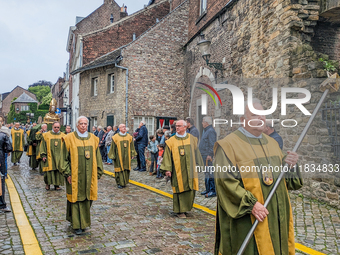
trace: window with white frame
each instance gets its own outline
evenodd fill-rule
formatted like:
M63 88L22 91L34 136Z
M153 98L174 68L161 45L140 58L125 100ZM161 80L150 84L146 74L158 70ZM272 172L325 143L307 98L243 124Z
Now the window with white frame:
M29 106L25 105L27 106L23 105L21 107L21 111L29 111Z
M98 77L94 77L96 78L92 78L92 96L97 96L98 82Z
M91 118L92 126L96 126L97 128L97 117L93 117Z
M207 8L207 0L200 0L200 15L201 15L206 12Z
M154 117L149 117L135 116L134 119L134 129L132 133L138 128L141 121L145 121L146 124L145 125L148 131L148 136L156 134L155 133L154 128L155 130L154 123Z
M113 73L109 75L109 91L110 93L114 93L115 87L115 77Z

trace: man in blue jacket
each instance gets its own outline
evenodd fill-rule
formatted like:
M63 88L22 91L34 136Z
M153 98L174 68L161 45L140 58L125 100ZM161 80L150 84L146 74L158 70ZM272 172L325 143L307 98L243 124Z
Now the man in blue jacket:
M217 138L217 135L212 125L212 118L208 116L203 117L202 125L204 129L199 145L199 149L201 153L203 160L203 161L206 166L213 166L212 162L214 153L213 149ZM201 193L201 195L205 195L206 198L216 196L215 184L214 179L214 174L208 170L210 170L208 167L204 169L206 170L205 174L205 184L206 190Z
M146 171L145 150L146 146L147 148L148 142L148 131L146 127L145 126L145 122L143 121L141 121L139 127L139 131L137 136L136 139L138 154L140 162L140 172Z

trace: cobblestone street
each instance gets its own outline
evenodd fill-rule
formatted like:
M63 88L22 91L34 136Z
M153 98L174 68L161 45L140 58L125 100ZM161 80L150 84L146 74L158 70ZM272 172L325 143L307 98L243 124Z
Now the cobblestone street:
M65 220L66 204L65 190L59 191L46 191L42 176L36 171L29 170L26 155L19 166L10 166L9 173L16 187L29 220L35 232L44 254L187 254L212 254L214 242L215 217L198 209L193 209L189 217L183 220L172 216L172 201L168 198L131 184L124 190L117 189L114 179L105 174L99 182L99 199L92 204L92 226L81 236L74 235L69 223ZM340 249L340 228L339 211L327 206L300 196L291 195L295 223L296 237L296 242L326 254L337 254ZM12 213L5 214L1 213L0 218L7 223L1 226L0 254L24 254L18 230ZM131 179L172 194L170 184L162 180L158 180L144 172L131 171ZM194 203L207 207L213 211L216 207L216 198L207 199L198 194ZM105 170L112 171L113 167L105 166ZM203 181L200 181L200 193L203 188Z

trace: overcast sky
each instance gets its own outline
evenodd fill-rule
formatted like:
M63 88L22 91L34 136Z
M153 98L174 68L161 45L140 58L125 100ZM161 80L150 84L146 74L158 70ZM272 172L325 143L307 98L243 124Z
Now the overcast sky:
M17 85L27 89L29 85L40 80L46 80L55 83L60 76L65 72L68 55L66 51L66 46L69 27L74 25L76 16L86 17L103 3L105 0L0 0L0 93L9 92ZM128 8L128 13L131 14L143 8L145 4L148 4L149 0L115 0L120 7L124 3Z

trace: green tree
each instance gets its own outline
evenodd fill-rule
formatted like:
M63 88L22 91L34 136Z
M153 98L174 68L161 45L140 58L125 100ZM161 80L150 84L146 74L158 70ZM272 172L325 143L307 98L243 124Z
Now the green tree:
M49 86L38 86L34 87L29 87L28 90L29 91L34 94L36 95L37 101L41 103L44 97L48 95L50 92L51 94L51 90Z
M41 104L48 105L49 105L52 99L52 93L51 92L48 94L42 99Z

